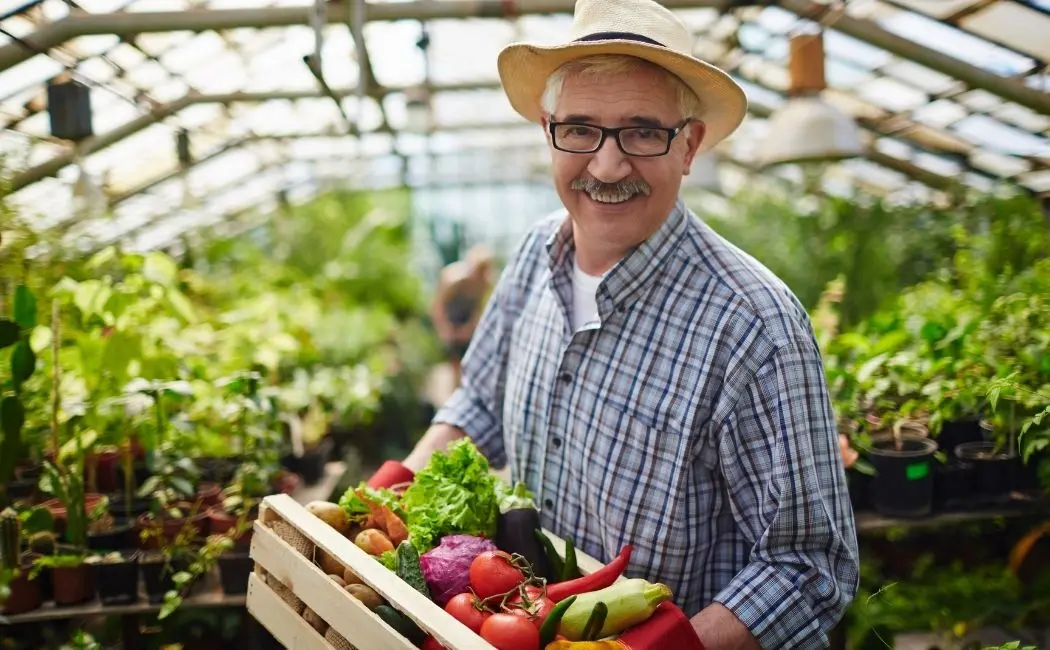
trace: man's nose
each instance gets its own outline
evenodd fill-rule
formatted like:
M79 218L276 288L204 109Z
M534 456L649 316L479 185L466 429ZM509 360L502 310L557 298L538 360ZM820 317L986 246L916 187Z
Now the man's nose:
M615 183L627 177L631 172L631 165L626 155L621 151L615 138L610 135L605 141L600 149L593 154L587 169L591 176L600 182L609 183Z

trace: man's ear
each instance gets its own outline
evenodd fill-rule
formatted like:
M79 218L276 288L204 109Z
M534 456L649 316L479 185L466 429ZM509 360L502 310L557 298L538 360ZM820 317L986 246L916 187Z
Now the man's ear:
M685 166L683 171L683 175L688 175L698 149L706 135L706 126L703 122L697 121L692 121L686 127L687 131L686 135L687 149L685 159Z

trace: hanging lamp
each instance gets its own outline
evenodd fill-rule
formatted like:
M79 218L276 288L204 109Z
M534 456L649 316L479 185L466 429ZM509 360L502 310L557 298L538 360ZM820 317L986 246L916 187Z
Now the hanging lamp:
M825 61L822 30L817 27L797 32L790 37L789 64L790 84L788 101L771 116L768 121L769 133L759 150L759 164L763 167L795 163L826 162L861 156L864 151L859 128L855 120L824 100L820 95L826 87L825 76Z

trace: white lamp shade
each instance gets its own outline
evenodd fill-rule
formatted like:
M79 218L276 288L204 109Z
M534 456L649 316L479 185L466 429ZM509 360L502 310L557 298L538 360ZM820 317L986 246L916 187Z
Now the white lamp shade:
M791 97L787 103L770 117L768 124L769 132L760 149L759 164L764 167L782 164L831 161L861 156L864 151L859 128L854 120L817 96Z

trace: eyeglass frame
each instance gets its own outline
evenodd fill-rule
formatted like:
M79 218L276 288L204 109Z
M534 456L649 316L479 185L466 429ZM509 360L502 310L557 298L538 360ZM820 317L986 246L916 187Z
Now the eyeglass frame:
M551 142L555 149L566 153L587 155L599 152L608 137L612 135L620 151L625 155L633 157L646 158L660 157L668 154L674 140L692 120L686 117L677 127L664 127L640 125L636 125L621 127L605 127L580 121L564 121L560 122L552 120L548 122L548 130L551 136ZM625 150L618 135L623 131L633 129L647 129L665 132L668 136L665 152L656 154L640 154L630 153ZM598 129L601 135L597 145L593 149L586 151L574 151L561 148L557 143L557 138L555 134L555 128L561 126L579 126Z

